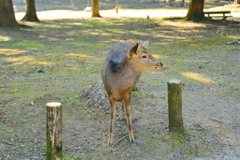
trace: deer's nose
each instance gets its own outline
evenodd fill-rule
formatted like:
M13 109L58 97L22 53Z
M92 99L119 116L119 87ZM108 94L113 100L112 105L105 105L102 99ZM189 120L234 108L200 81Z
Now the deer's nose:
M162 64L164 63L160 62L161 67L164 65Z

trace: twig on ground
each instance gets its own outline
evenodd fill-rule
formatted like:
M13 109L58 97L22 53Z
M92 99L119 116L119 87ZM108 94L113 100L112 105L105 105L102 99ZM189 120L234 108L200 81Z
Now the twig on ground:
M2 140L3 143L10 145L15 145L6 141Z
M128 134L125 135L113 144L112 147L113 147L118 143L128 136Z

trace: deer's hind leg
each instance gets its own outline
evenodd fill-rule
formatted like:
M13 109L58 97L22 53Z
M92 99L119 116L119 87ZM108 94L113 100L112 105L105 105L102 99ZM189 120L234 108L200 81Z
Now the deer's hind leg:
M124 110L127 118L127 122L129 129L129 139L130 143L134 143L134 137L132 127L131 115L131 111L130 102L131 94L130 94L126 96L125 95L123 102L124 106Z
M110 106L110 113L111 117L110 124L110 130L108 138L108 145L111 146L112 146L113 142L113 126L114 120L116 113L116 102L112 97L111 99L111 95L109 98Z
M122 112L118 118L117 119L118 121L122 121L125 113L124 109L125 111L124 106L124 102L122 102Z

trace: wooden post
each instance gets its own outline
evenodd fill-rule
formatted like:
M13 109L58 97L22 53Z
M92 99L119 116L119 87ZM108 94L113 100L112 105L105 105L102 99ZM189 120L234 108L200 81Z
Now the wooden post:
M49 160L61 160L62 158L62 104L58 102L52 102L46 104L46 159Z
M118 0L116 0L116 5L115 10L116 8L116 13L118 13Z
M181 133L179 134L184 134L184 130L182 114L182 84L180 80L174 79L170 79L168 83L168 108L169 114L168 112L169 118L169 128L170 132Z

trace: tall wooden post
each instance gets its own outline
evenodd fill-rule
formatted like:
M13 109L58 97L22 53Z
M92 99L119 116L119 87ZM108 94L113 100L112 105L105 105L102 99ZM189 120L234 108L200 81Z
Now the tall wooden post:
M61 160L62 158L62 104L58 102L52 102L46 104L46 146L46 159L49 160Z
M118 13L118 0L116 0L116 5L115 10L116 8L116 13Z
M176 132L174 133L184 134L184 130L182 114L182 84L180 80L175 79L171 79L168 83L168 108L169 114L168 112L169 118L169 128L170 132Z

